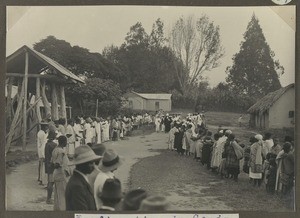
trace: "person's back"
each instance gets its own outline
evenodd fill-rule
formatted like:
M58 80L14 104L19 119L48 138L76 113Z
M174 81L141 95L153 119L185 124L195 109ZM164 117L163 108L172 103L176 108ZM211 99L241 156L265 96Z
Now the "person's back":
M67 199L66 204L66 209L67 211L86 210L92 211L96 210L95 200L94 199L90 185L85 180L78 172L74 171L74 172L69 181L67 185L65 194Z

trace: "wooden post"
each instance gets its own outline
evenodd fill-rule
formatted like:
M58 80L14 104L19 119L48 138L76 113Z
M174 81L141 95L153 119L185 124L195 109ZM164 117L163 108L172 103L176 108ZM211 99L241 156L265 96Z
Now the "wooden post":
M60 117L63 118L67 119L66 110L66 104L65 95L64 86L62 85L60 85L60 90L59 88L60 92Z
M6 121L7 127L5 128L9 129L11 124L12 116L12 87L13 79L12 77L8 79L7 90L7 94L6 101L7 99L6 110L6 115L7 123Z
M36 90L35 101L40 98L41 94L40 96L40 78L36 78ZM38 120L39 124L40 123L42 119L41 116L40 108L39 103L36 107L36 113Z
M98 98L96 101L96 113L95 117L98 117Z
M13 137L15 128L21 111L22 107L22 103L24 92L24 79L23 82L22 86L21 91L18 98L18 105L14 116L11 124L9 133L8 134L8 138L6 142L5 150L6 154L11 144L12 138Z
M49 101L47 100L46 91L46 85L45 81L42 81L41 92L42 101L43 103L46 115L46 117L51 117L51 107Z
M58 102L57 95L57 91L55 83L51 83L51 111L52 117L54 120L58 120L59 119Z
M27 106L28 84L28 78L29 58L28 51L26 51L25 56L25 69L24 86L24 91L23 108L23 135L22 146L22 150L25 151L26 149L26 139L27 133L26 135L27 127L27 115L26 117Z

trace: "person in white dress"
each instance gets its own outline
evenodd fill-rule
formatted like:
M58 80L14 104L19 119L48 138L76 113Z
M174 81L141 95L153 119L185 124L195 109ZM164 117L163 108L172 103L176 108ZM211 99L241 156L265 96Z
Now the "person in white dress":
M93 132L94 128L93 130L91 123L92 125L92 120L91 118L87 118L86 121L85 126L84 124L85 140L85 144L91 146L92 144Z
M105 122L102 122L103 134L103 142L109 141L109 134L110 128L109 124L107 120L103 121Z
M74 122L71 118L70 120L69 118L68 123L66 130L67 144L68 142L67 146L66 151L67 149L67 154L70 159L73 159L75 151L75 142L76 138L75 136L75 132L73 128L74 124Z
M75 139L75 148L80 146L81 145L85 144L83 142L83 129L82 127L80 118L77 118L76 120L73 128L75 133L76 138Z
M157 115L156 114L155 121L156 132L159 132L160 130L160 126L161 120L159 116Z
M47 183L47 175L46 177L44 162L45 164L45 146L47 142L48 132L48 124L46 123L41 123L41 129L38 131L37 136L37 151L39 159L38 174L38 180L40 185L46 185Z
M100 117L99 119L98 117L94 120L96 121L95 125L96 139L96 144L101 144L102 140L101 141L102 130Z

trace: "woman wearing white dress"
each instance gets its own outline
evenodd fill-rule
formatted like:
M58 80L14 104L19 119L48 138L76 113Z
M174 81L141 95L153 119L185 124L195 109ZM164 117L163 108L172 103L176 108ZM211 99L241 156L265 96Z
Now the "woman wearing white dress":
M92 120L91 118L87 118L86 121L85 126L84 124L85 138L85 144L91 146L92 142L93 135L93 131L94 129L92 127L91 122L92 124Z

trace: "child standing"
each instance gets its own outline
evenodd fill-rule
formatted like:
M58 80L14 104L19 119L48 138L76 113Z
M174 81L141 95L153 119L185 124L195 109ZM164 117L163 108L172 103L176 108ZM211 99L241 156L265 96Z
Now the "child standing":
M274 194L275 190L276 178L276 172L277 170L276 163L275 159L271 158L269 161L270 167L269 165L269 170L267 172L266 179L267 177L266 189L268 193L273 194Z

